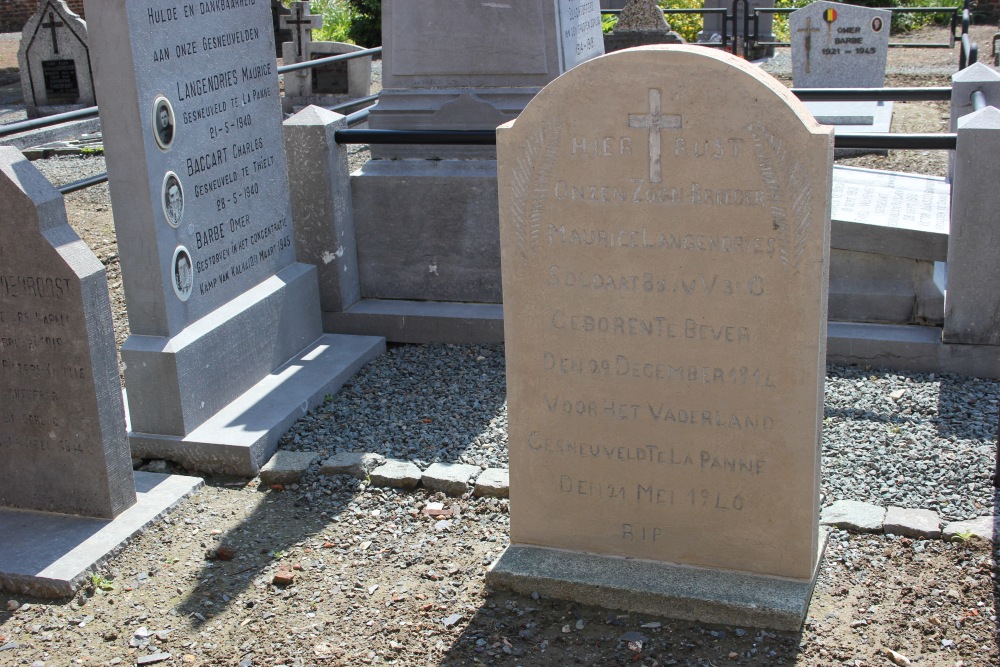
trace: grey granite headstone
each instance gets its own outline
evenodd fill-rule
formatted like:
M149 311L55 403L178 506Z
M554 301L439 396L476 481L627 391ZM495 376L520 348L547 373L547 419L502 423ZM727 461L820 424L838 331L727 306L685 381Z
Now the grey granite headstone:
M124 429L124 416L109 299L104 267L67 223L61 195L13 148L0 149L0 322L0 470L5 471L0 490L0 506L108 518L112 518L136 502L130 455Z
M166 6L153 0L90 0L86 5L95 47L93 54L131 334L122 348L133 454L144 457L174 459L196 469L254 475L274 450L278 437L303 410L321 401L383 346L379 340L321 337L316 268L296 262L282 130L278 80L273 52L270 7L264 3L203 3Z
M87 26L80 16L71 11L64 0L44 0L24 27L18 54L18 62L26 111L29 118L54 114L95 105L94 86L89 56Z
M68 224L61 195L15 148L0 149L0 402L0 572L0 590L44 597L64 597L76 591L88 572L201 484L198 478L132 472L125 422L105 268Z
M817 88L863 87L876 88L884 85L891 18L892 14L888 10L863 7L820 0L791 13L789 20L791 42L794 84L798 87Z

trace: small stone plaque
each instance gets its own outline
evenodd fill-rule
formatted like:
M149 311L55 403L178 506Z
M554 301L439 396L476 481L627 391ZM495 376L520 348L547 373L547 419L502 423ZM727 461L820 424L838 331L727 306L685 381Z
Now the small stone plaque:
M348 81L348 60L312 68L312 93L316 95L345 95L349 92Z
M559 12L558 16L561 39L561 64L563 70L567 70L582 62L604 54L604 45L599 0L563 0L558 3Z
M664 46L622 51L575 68L542 90L515 121L497 130L510 451L511 542L808 581L814 575L818 552L819 452L824 375L832 130L818 125L783 85L739 58L698 47ZM708 92L704 81L727 81Z
M77 102L80 97L80 89L76 71L76 61L63 59L45 61L41 62L45 88L45 92L49 102L53 104L71 104Z
M888 10L863 7L820 0L791 13L789 20L791 41L794 85L798 87L817 88L860 87L872 88L884 86L891 18L892 14Z
M944 179L910 174L846 168L838 168L833 182L831 217L835 220L893 228L924 231L947 235L949 226L951 201L950 186Z
M0 488L0 506L112 519L136 502L124 415L110 305L104 267L68 225L61 196L42 175L13 148L0 148L0 381L0 468L5 476Z

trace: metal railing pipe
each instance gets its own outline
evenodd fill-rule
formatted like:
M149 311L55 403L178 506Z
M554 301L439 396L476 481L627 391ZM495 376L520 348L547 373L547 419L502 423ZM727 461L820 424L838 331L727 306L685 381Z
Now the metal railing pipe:
M901 134L875 133L841 133L834 136L834 146L838 148L915 150L955 150L957 142L957 133Z
M382 53L382 47L376 47L371 49L367 49L350 53L316 59L282 66L276 69L279 74L307 69L326 64L345 61L362 57L378 55Z
M92 117L98 115L98 107L94 106L81 109L29 120L10 123L0 126L0 137L6 136L22 132L46 127L74 120Z
M791 92L803 101L949 101L951 97L951 87L899 87L897 88L790 88Z
M56 188L59 193L63 195L69 194L86 188L106 182L108 179L108 173L103 173L75 181Z
M985 93L981 90L977 90L972 93L971 99L974 112L978 111L987 107L988 105Z

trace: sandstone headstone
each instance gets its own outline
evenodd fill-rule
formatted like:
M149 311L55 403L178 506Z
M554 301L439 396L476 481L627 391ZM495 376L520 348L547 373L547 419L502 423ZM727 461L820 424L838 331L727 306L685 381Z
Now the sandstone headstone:
M130 454L124 428L124 417L109 299L104 267L67 223L61 195L13 148L0 148L0 266L0 396L0 466L6 479L0 486L0 506L105 518L113 518L135 503Z
M819 0L791 13L789 20L794 83L796 87L817 88L862 87L878 88L884 85L891 18L892 14L888 10L863 7Z
M0 491L0 590L46 597L72 596L94 564L102 561L201 484L201 479L132 472L105 268L68 225L61 195L15 148L0 147L0 403L0 468L5 476Z
M605 49L608 52L639 46L662 43L683 43L684 41L677 32L673 32L662 11L655 0L631 0L620 13L612 33L604 35Z
M739 58L695 47L661 46L619 52L578 67L543 89L513 124L498 129L498 146L510 451L511 547L490 574L498 586L529 582L540 592L593 600L617 590L605 603L689 618L793 628L802 622L816 569L819 549L819 449L823 393L832 137L781 84ZM615 561L593 582L562 578L582 552L639 560ZM694 570L709 581L718 574L719 590L683 593ZM796 581L791 608L771 597ZM646 589L652 579L675 591ZM706 80L728 82L708 93ZM558 559L537 554L562 549Z
M35 13L25 24L18 53L18 62L26 111L29 118L54 114L95 105L94 86L89 57L87 25L80 16L71 11L64 0L43 0Z
M93 52L117 234L131 334L122 348L132 449L136 457L178 460L190 468L253 475L270 456L280 435L307 405L316 405L382 347L375 339L322 337L315 267L296 263L269 5L262 3L212 3L167 5L149 0L93 0L86 5L95 47Z

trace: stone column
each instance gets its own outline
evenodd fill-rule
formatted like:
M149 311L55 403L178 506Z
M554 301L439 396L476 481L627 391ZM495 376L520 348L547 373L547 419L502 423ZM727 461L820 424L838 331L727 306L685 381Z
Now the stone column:
M958 144L954 162L951 225L948 252L948 272L943 339L947 343L987 345L1000 345L1000 292L996 289L1000 281L1000 264L996 261L1000 248L1000 227L996 223L1000 202L993 165L1000 152L1000 110L991 106L958 118Z

